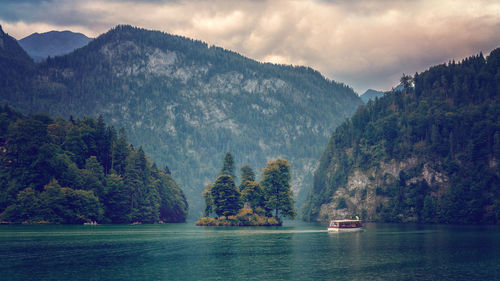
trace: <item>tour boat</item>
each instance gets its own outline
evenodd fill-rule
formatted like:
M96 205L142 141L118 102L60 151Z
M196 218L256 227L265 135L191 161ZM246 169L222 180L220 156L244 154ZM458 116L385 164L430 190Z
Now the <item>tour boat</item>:
M328 227L328 231L357 231L362 230L362 221L358 219L346 219L342 220L334 220L330 221L330 223Z

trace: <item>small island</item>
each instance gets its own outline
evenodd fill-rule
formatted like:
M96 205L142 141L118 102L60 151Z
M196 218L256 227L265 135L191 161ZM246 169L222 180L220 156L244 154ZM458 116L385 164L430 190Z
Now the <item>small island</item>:
M202 226L281 226L283 217L295 218L296 214L293 204L293 195L290 184L291 177L290 170L290 164L285 160L279 158L273 161L268 162L262 173L262 178L260 182L255 181L255 173L251 167L247 165L241 166L241 184L237 187L235 181L236 177L234 171L234 161L231 153L229 152L225 155L222 168L217 178L214 183L208 184L203 193L206 207L205 206L204 217L197 221L195 225Z

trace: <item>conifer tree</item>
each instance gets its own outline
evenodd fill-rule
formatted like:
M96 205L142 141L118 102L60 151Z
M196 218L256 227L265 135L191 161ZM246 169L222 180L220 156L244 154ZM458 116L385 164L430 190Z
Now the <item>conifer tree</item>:
M225 216L236 215L241 208L240 193L237 188L232 177L226 174L221 174L216 180L213 185L211 189L211 195L213 202L213 208L215 213L219 216Z
M276 160L268 162L263 170L261 184L264 190L266 202L266 207L270 210L274 210L276 218L284 217L295 218L296 214L293 206L294 202L293 195L290 184L291 177L290 170L290 164L284 159L279 158Z
M223 165L219 173L219 175L223 175L225 174L231 176L236 183L235 169L233 156L232 156L231 152L227 152L225 156L223 161Z
M203 196L205 203L204 215L205 217L209 217L213 210L213 201L211 193L212 184L207 184L206 188L203 192Z
M255 173L252 168L248 165L244 165L240 168L241 174L241 179L242 183L245 181L255 181Z
M118 136L115 142L113 147L112 160L112 169L116 171L119 175L124 175L125 168L127 164L126 160L130 152L127 142L127 139L125 133L125 129L121 128L118 133Z
M252 181L245 181L244 187L241 192L242 201L249 204L250 208L255 211L260 207L263 211L265 208L265 203L264 192L261 186L258 182Z

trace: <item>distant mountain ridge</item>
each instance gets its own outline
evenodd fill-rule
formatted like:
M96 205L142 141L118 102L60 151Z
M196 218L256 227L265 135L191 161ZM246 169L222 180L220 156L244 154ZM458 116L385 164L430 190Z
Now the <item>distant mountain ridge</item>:
M350 87L327 79L311 68L260 63L227 50L183 37L127 26L119 26L93 40L84 47L64 56L51 58L38 64L25 63L19 68L35 70L20 81L0 77L0 83L5 82L9 87L0 89L0 102L7 102L23 112L48 112L52 115L77 118L86 115L96 116L101 114L108 123L117 127L125 127L133 144L142 145L155 162L162 166L168 163L173 176L186 193L192 217L199 217L203 205L201 193L206 183L214 180L225 153L229 151L234 154L236 167L249 163L258 173L268 160L283 156L292 166L294 192L300 202L311 181L320 154L328 142L328 137L337 125L352 114L362 102Z
M369 89L364 93L360 96L360 97L366 105L366 102L367 104L369 100L375 100L376 97L382 97L384 94L384 92L371 89Z
M69 53L88 44L92 39L81 33L75 33L67 30L65 31L51 31L43 33L35 33L23 38L18 41L21 47L37 62L44 60L49 56L51 57L64 55Z

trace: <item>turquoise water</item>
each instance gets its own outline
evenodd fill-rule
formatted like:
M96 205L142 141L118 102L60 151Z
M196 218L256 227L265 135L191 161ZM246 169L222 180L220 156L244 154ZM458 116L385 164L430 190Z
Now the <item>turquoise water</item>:
M238 280L414 280L500 280L500 228L495 226L447 226L425 225L367 224L365 231L353 233L328 233L323 225L291 222L282 227L252 228L221 228L197 227L191 224L146 225L52 226L43 225L27 226L0 226L0 280Z

